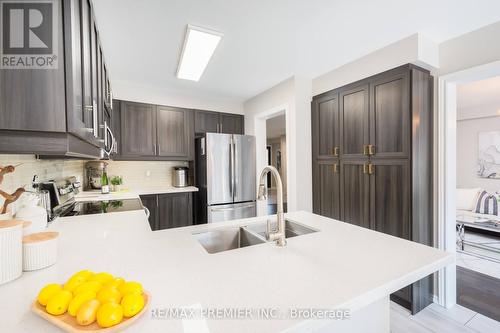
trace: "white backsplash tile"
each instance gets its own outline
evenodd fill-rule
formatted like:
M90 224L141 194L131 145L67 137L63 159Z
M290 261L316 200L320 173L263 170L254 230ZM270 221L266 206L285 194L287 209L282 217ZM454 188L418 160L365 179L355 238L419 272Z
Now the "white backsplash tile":
M13 165L22 164L17 167L15 172L10 174L5 175L3 183L0 188L10 193L19 187L26 185L26 189L31 189L31 182L34 174L38 175L40 181L60 178L70 176L76 176L79 181L83 182L84 174L84 166L87 161L81 160L42 160L36 159L35 155L4 155L0 154L0 166ZM172 186L172 174L174 166L188 166L188 162L166 161L106 161L108 164L108 175L113 176L117 175L123 177L124 187L129 188L160 187L168 187Z
M178 166L188 166L188 162L166 161L108 161L108 172L109 176L122 176L125 188L133 188L156 187L163 186L168 187L172 186L172 179L173 167Z
M0 166L13 165L17 165L15 172L5 175L4 180L0 187L7 192L11 192L18 188L18 187L26 185L26 189L31 189L31 184L33 176L37 174L40 181L60 178L70 176L76 176L78 180L83 181L83 167L84 161L78 160L42 160L36 159L35 155L4 155L0 154Z

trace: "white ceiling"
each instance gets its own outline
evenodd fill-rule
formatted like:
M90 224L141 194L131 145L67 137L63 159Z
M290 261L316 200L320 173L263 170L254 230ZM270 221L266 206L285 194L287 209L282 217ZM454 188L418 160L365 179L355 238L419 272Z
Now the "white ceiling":
M266 135L268 139L273 138L277 138L282 136L286 134L286 115L284 114L266 120Z
M94 0L95 12L112 81L121 81L177 92L243 101L267 89L293 75L301 75L313 78L373 51L417 32L436 42L441 42L450 38L500 20L500 0L421 0L417 1L399 0L341 0L168 0ZM224 37L200 81L194 82L176 79L175 73L187 23L216 30L224 33Z
M495 116L499 115L500 109L500 77L494 77L489 79L477 81L457 86L457 101L458 119L471 118L489 116Z

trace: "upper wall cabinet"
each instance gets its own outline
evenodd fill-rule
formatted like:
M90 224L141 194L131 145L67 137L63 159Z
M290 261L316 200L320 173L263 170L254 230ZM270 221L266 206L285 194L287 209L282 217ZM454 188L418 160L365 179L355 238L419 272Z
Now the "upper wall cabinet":
M58 62L57 68L30 69L4 68L0 69L0 153L31 153L50 156L65 156L95 158L99 156L104 140L104 117L105 107L104 98L110 95L108 77L103 75L104 61L97 28L90 0L61 0L55 1L57 17L55 28L57 39L55 54Z
M244 117L241 115L208 111L195 110L195 133L199 134L208 133L215 133L238 134L244 134Z
M183 159L190 159L194 143L192 113L192 111L185 109L161 106L158 106L156 115L157 121L157 142L158 146L157 151L159 157L177 157Z
M66 133L65 94L65 70L63 61L59 61L58 69L0 69L0 130L55 132ZM58 46L57 55L58 59L64 59L65 55L64 48L63 30L58 28L57 37ZM62 3L58 2L57 12L62 14Z
M156 156L156 106L147 104L127 102L123 102L120 107L121 117L121 156L136 157L152 157Z
M194 115L193 110L125 101L119 101L119 107L113 109L113 127L117 133L118 153L112 158L119 160L192 160L194 153ZM116 129L117 125L116 120L119 120L119 129Z

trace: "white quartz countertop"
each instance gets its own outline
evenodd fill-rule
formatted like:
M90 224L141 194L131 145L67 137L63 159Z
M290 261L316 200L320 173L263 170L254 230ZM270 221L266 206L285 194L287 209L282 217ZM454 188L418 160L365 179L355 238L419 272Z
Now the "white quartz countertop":
M156 187L152 187L134 188L123 190L116 192L112 192L108 194L103 194L99 191L83 191L76 195L75 198L76 201L95 201L106 200L129 199L136 198L141 195L158 194L178 193L183 192L197 192L199 189L193 186L183 187L169 187L160 186Z
M286 315L284 319L275 320L253 319L225 320L153 319L151 310L184 307L247 309L268 308L278 309L285 314L292 308L348 309L355 311L454 262L454 256L436 249L305 212L288 213L287 218L312 227L320 231L288 239L287 247L280 248L271 242L209 255L191 234L197 232L229 226L248 225L266 218L255 218L152 232L143 210L126 212L59 218L49 228L60 232L58 262L51 267L38 271L24 273L18 280L0 286L0 298L9 302L0 312L0 323L4 332L56 332L56 328L30 312L30 305L40 288L48 283L63 282L73 273L82 269L109 272L117 276L139 281L152 295L152 301L148 312L126 331L131 332L275 332L313 327L318 323L313 320L292 320Z

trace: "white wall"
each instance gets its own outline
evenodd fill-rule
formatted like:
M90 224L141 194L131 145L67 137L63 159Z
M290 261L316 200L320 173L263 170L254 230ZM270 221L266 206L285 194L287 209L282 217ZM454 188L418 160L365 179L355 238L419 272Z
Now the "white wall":
M442 43L439 46L439 74L442 75L455 72L500 60L500 45L499 41L500 31L500 22L498 22L463 35Z
M244 103L245 119L245 133L256 136L257 154L256 158L257 176L266 165L266 119L282 112L286 111L287 159L287 194L289 211L303 210L312 211L312 188L311 153L310 112L311 90L311 80L306 78L292 77L254 97ZM266 214L265 203L258 202L258 215Z
M312 96L316 95L345 85L356 81L408 63L416 64L426 68L431 69L439 66L438 50L438 46L421 35L415 34L396 42L351 62L313 79L312 84Z
M484 118L468 120L457 121L457 188L470 188L479 187L493 191L500 191L500 180L480 178L477 175L478 141L478 133L485 131L496 131L500 130L500 117L492 117L488 118Z
M214 98L208 95L204 96L189 94L182 91L171 91L167 89L160 89L156 86L151 86L139 85L128 82L112 80L114 98L124 100L163 105L196 109L216 111L230 113L243 114L243 104L236 99L229 98L225 99Z

